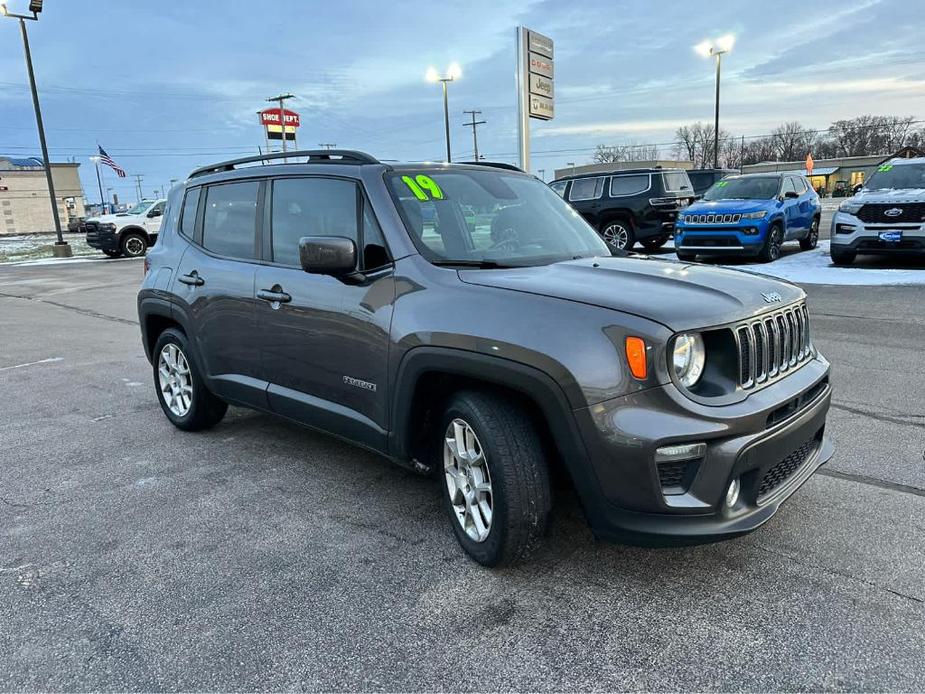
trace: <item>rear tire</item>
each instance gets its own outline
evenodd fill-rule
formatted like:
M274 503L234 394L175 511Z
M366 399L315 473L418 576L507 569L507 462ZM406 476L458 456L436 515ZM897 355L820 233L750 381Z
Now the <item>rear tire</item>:
M830 255L833 263L837 266L849 266L856 260L856 253L849 251L843 252L837 251L833 248L830 248Z
M204 384L199 368L190 351L188 340L183 332L174 328L168 328L162 332L157 341L153 353L153 371L156 393L163 412L175 427L187 431L196 431L211 428L223 418L229 406L209 391Z
M633 247L635 243L635 234L633 230L632 225L628 220L621 218L605 222L601 225L599 233L601 237L610 248L622 251L630 251Z
M818 246L819 228L819 218L814 218L810 229L806 237L799 241L801 249L805 251L814 249Z
M541 440L531 419L517 402L504 396L477 391L461 391L450 399L438 426L437 466L444 472L440 476L441 495L457 540L470 557L480 564L491 567L512 564L524 559L538 546L546 528L551 502L549 471Z
M127 234L122 240L121 247L122 254L128 257L141 257L145 255L148 247L146 238L138 233L135 232Z
M687 262L694 262L696 259L696 254L686 252L676 251L676 254L679 260Z
M783 230L780 224L775 222L768 231L767 237L758 255L758 259L763 263L772 262L780 258L781 254L781 248L783 241Z

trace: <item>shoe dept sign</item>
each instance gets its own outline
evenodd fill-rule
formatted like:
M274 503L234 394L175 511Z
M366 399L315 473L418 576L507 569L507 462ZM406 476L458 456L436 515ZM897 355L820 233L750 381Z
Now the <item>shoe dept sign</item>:
M282 109L282 113L280 108L268 108L258 113L260 120L265 129L266 136L268 140L283 140L283 128L285 127L285 140L292 141L296 140L296 130L300 125L299 113L286 109Z
M544 120L550 120L554 118L554 58L553 41L548 37L531 30L523 28L526 35L523 48L527 53L522 63L526 74L522 75L521 86L527 91L528 117Z

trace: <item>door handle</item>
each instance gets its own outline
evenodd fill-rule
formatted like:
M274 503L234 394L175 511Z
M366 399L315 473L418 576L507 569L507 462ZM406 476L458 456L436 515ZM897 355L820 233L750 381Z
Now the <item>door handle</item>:
M286 303L290 302L292 297L287 293L276 289L272 290L262 289L257 291L257 297L264 300L274 303Z
M178 281L186 285L191 286L201 286L205 284L204 279L198 276L198 272L194 270L190 274L182 275L178 277Z

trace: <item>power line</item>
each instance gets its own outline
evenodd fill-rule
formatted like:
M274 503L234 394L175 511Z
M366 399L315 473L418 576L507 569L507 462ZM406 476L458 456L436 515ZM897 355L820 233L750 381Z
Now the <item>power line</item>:
M481 111L477 110L464 110L463 113L471 115L471 122L462 123L465 126L471 127L472 129L474 152L474 159L477 163L480 158L478 149L477 130L477 125L486 124L486 120L476 121L476 116L481 115Z

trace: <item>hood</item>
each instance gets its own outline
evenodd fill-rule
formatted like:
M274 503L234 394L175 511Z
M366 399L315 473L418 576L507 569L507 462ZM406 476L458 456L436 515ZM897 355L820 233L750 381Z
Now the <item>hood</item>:
M866 203L925 202L925 189L893 189L871 190L865 189L850 199L861 204Z
M777 200L751 200L729 199L727 200L707 201L701 200L694 203L684 210L685 213L700 213L704 214L729 213L744 213L756 211L769 210L777 205Z
M111 214L106 214L108 215L103 215L91 217L86 220L87 222L108 223L118 223L118 218L121 215Z
M702 265L637 257L581 259L534 267L490 270L459 270L461 281L472 284L553 297L608 308L659 322L675 331L703 328L745 319L801 299L806 295L799 287L763 275ZM763 294L781 296L781 302L768 303Z

